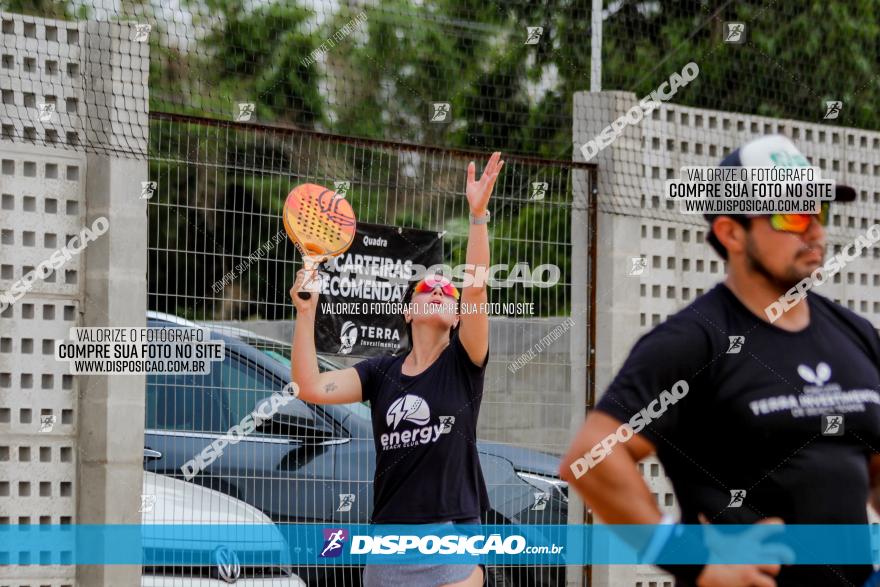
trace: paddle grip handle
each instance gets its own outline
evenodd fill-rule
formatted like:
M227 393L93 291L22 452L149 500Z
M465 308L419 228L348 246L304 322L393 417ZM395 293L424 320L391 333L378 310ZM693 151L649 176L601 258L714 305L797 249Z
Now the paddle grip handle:
M316 271L320 266L323 260L322 257L310 255L303 253L303 265L305 270L312 271ZM311 297L311 292L305 291L300 291L296 293L301 300L309 300Z

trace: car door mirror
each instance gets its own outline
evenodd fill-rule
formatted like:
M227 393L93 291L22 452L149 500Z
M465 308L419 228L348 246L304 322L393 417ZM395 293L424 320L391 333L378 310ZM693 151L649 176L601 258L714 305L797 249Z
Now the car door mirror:
M145 462L149 460L161 459L163 455L161 452L148 447L143 447L143 458Z

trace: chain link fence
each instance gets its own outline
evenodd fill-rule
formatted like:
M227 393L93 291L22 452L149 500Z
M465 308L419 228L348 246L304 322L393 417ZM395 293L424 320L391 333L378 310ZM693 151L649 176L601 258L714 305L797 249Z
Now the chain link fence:
M838 249L852 231L878 221L878 118L872 97L877 93L878 37L872 2L785 4L769 2L600 2L601 16L586 3L371 0L360 2L241 2L237 0L185 0L179 3L0 0L0 67L0 138L8 145L71 154L89 175L82 153L149 161L149 180L137 188L149 202L147 305L152 326L206 326L228 343L225 361L212 376L153 377L146 382L146 469L163 474L152 486L170 490L184 463L243 419L250 409L286 383L292 311L287 294L299 262L281 228L280 209L290 187L308 181L332 187L341 181L360 221L442 234L442 260L453 265L463 260L468 215L463 193L465 165L501 149L507 161L492 203L492 258L498 262L558 266L560 279L550 288L492 288L490 301L534 304L529 316L498 316L492 320L492 350L479 436L492 491L497 519L535 523L582 521L552 467L589 401L574 388L594 385L589 350L595 327L580 290L618 320L606 372L630 345L633 331L652 327L717 281L725 268L704 244L705 226L699 217L684 217L663 199L661 185L685 165L712 165L749 138L766 133L786 133L828 175L857 188L858 202L833 212L829 240ZM342 412L301 405L299 415L310 424L296 431L296 450L279 455L279 430L260 431L192 480L280 522L364 521L371 502L369 429L352 425L365 414L357 404ZM879 322L877 251L871 253L874 265L841 272L829 286L830 296ZM583 163L584 148L643 98L675 84L674 94ZM561 568L505 568L490 572L494 584L560 584ZM356 584L359 572L318 567L291 570L311 584ZM645 477L663 508L675 509L674 494L653 461ZM24 213L36 209L33 195L4 193L4 209L21 199ZM617 280L617 271L630 271L633 258L644 258L644 278ZM231 521L241 507L220 499L217 511ZM326 356L322 370L349 365L352 358ZM686 83L672 82L693 62L700 72ZM598 243L593 205L608 223ZM251 574L279 581L278 569L256 568ZM596 287L595 257L608 264ZM172 568L149 570L179 577L191 571ZM30 239L9 227L3 239ZM665 580L643 574L632 583ZM79 209L68 200L68 216Z
M342 137L301 130L241 123L228 123L162 113L152 115L150 173L149 306L155 325L205 325L227 341L227 356L217 373L194 377L147 377L147 444L164 456L148 461L147 470L180 478L179 456L182 444L195 456L203 443L219 437L286 382L289 372L292 307L288 291L300 262L281 225L281 207L291 186L307 182L343 186L359 221L435 232L442 241L442 262L453 265L463 262L469 219L464 190L467 162L484 164L485 154ZM491 318L490 355L478 434L478 447L493 506L485 522L563 524L569 520L567 486L557 478L558 458L567 447L572 413L584 412L584 398L572 395L571 363L586 364L586 354L570 354L570 336L587 336L588 316L572 314L571 289L588 287L587 274L572 272L571 257L588 253L572 249L572 231L587 239L591 227L579 223L585 208L575 204L574 174L592 175L592 166L509 155L490 204L492 263L558 267L557 283L545 288L520 283L490 289L490 303L530 309L519 315L496 315ZM291 429L260 428L244 442L249 449L230 449L191 480L250 503L278 522L367 523L372 501L373 444L368 405L358 403L324 408L296 401L298 412L310 424ZM491 585L562 585L565 579L564 567L489 568ZM294 570L311 584L359 584L359 570L312 566ZM296 451L282 455L272 448L279 439L321 448L316 455ZM353 364L357 357L322 355L321 370Z

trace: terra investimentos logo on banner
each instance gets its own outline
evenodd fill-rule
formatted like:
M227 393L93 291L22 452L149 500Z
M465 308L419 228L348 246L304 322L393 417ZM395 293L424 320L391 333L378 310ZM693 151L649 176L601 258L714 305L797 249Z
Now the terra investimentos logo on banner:
M390 304L402 304L408 287L414 282L413 268L430 267L443 261L443 241L439 232L358 222L356 237L348 250L324 264L321 270L320 291L321 301L316 319L316 348L317 352L356 356L382 355L399 349L406 334L406 324L401 311L387 309Z

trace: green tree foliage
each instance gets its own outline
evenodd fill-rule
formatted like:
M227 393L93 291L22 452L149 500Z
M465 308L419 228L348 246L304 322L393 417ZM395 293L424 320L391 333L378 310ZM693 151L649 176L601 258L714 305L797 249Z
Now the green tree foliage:
M826 100L842 100L844 104L840 117L832 123L869 129L880 129L880 120L872 100L880 88L880 78L876 74L880 57L880 28L877 3L866 0L848 2L811 0L790 4L767 5L761 2L730 2L717 12L711 4L696 1L660 3L656 9L646 10L645 2L624 2L605 22L603 49L603 88L631 90L642 96L692 60L701 67L700 77L673 98L676 103L713 109L818 122L822 121ZM722 43L723 24L726 20L746 23L746 42L740 45ZM571 52L576 61L588 64L589 48L585 45L580 52Z
M84 19L89 17L90 11L87 5L74 6L74 3L67 0L0 0L0 10L9 12L41 17L65 20Z
M262 3L244 2L240 0L188 0L187 5L193 10L195 27L209 31L188 56L188 70L198 83L191 88L192 104L180 106L202 114L209 112L220 118L232 118L237 111L237 103L254 102L256 120L292 124L309 129L324 121L326 99L319 94L314 68L301 62L321 42L306 33L305 22L313 13L296 2L283 1ZM166 92L157 87L161 96L173 99L175 87Z

